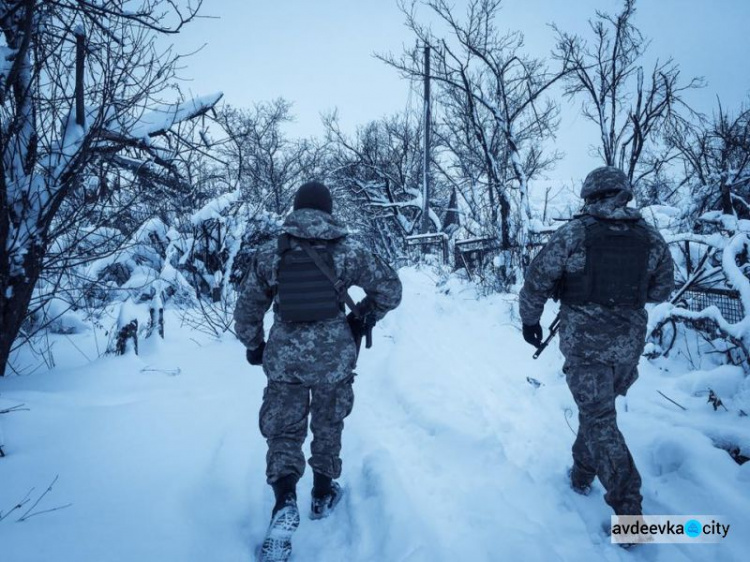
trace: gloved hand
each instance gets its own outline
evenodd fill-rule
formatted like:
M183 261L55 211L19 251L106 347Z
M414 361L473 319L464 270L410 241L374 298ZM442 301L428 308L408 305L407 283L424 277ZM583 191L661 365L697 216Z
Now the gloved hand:
M355 316L353 312L349 313L346 318L353 335L356 341L360 340L364 335L374 327L376 323L374 317L372 301L367 297L366 297L356 305L360 313L359 317Z
M248 362L252 365L262 365L264 349L265 349L265 341L261 341L261 344L257 348L253 349L246 349L246 358Z
M537 322L536 324L531 325L523 324L522 329L523 337L525 341L536 348L537 348L541 345L543 337L543 333L541 325Z

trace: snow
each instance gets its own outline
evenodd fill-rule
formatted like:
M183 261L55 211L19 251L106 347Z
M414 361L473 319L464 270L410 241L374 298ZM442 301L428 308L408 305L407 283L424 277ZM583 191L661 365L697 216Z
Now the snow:
M138 230L134 236L132 241L145 244L150 243L150 235L154 234L159 240L164 240L168 239L168 228L160 218L151 218L145 222Z
M651 205L642 208L641 213L645 220L658 229L663 230L671 229L673 230L678 226L684 210L675 207L663 205Z
M722 266L728 282L732 287L740 293L744 311L746 315L750 314L750 283L737 265L737 257L741 255L750 245L750 241L746 234L737 234L728 243L722 255Z
M191 222L195 227L199 226L204 222L213 219L221 219L224 212L230 207L240 201L241 196L241 192L238 188L237 190L223 194L209 201L206 205L191 216Z
M10 48L3 44L0 44L0 78L4 78L9 74L13 64L13 59L16 53L15 50Z
M149 111L138 118L136 122L130 123L124 133L134 138L146 139L164 132L170 129L176 124L194 117L203 113L216 105L223 95L220 91L214 94L189 99L180 103L164 104Z
M67 334L78 333L86 331L90 328L82 318L80 313L71 309L70 304L60 298L52 297L44 304L42 311L44 318L43 322L48 325L48 329L54 333Z
M373 348L362 352L357 370L354 411L346 422L343 447L345 498L330 519L314 522L304 517L294 539L294 561L387 561L606 560L693 561L746 559L750 537L741 527L746 524L750 494L750 463L739 466L715 443L734 443L750 456L750 418L738 416L738 408L750 405L750 380L734 367L692 372L675 358L641 363L641 378L618 404L618 419L643 478L644 510L651 514L721 514L739 530L718 545L647 545L629 553L611 545L599 527L610 515L597 482L590 497L580 497L568 489L565 475L573 439L565 415L576 428L575 406L560 371L562 359L554 344L535 362L520 336L515 296L499 295L477 298L477 288L454 277L436 287L434 272L407 268L400 272L405 286L403 304L375 327ZM95 357L96 332L54 337L55 369L31 376L0 379L0 407L23 403L31 410L1 416L7 457L0 460L0 510L4 514L34 486L33 501L59 476L38 509L72 506L18 523L18 511L0 522L1 559L14 562L158 560L162 562L248 561L265 532L274 499L265 481L265 443L256 426L265 379L260 368L247 365L241 344L230 336L218 341L180 326L177 313L168 310L165 340L143 340L139 355ZM312 478L308 468L297 491L303 512L309 507ZM710 384L729 409L714 411L702 390ZM549 305L542 323L546 327L556 312ZM685 407L686 412L664 399L657 389ZM543 382L538 389L527 383L527 375ZM30 355L16 361L35 361Z
M408 240L413 240L415 241L425 239L431 240L434 239L439 239L441 238L446 239L449 237L444 233L438 232L436 233L428 233L411 235L405 238Z
M120 305L117 323L117 328L119 329L125 326L135 319L138 323L139 327L144 326L149 322L149 314L148 307L143 304L138 304L129 299Z

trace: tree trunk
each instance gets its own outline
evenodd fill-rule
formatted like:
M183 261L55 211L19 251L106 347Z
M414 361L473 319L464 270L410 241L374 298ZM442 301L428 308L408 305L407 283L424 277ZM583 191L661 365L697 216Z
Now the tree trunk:
M504 194L499 197L501 216L501 245L502 249L507 250L511 248L510 219L511 205Z
M732 202L731 193L730 189L725 180L723 178L720 187L721 196L722 212L728 215L734 215L734 210Z
M0 275L0 323L3 327L0 331L0 377L5 375L13 345L22 327L41 268L41 260L32 255L27 255L26 266L27 275L25 277L15 276L11 277L8 271L9 267L7 260L0 265L3 271ZM7 258L7 252L2 256Z

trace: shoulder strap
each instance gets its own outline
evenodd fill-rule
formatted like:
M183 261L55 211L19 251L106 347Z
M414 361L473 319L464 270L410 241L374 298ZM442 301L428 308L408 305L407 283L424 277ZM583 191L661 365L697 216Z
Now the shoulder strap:
M278 254L281 255L287 251L291 249L290 235L286 233L282 233L278 238L277 243Z
M583 214L585 215L580 215L575 218L580 218L584 226L588 228L599 223L601 219L588 214Z
M360 318L361 314L357 306L351 298L346 289L342 280L338 278L335 273L321 258L317 251L313 249L307 240L303 239L296 239L299 245L312 260L315 264L333 285L336 291L344 300L356 317Z

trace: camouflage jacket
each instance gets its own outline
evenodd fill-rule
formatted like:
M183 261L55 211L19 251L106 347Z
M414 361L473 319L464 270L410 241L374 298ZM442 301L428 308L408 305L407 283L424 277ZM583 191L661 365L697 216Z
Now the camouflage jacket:
M333 383L349 378L356 361L356 352L353 338L343 311L338 317L320 322L300 323L283 322L276 315L263 356L264 370L271 380L308 384ZM373 302L375 319L379 320L400 303L402 288L396 272L363 244L348 236L348 231L329 214L313 209L300 209L290 214L284 223L283 231L298 238L330 241L336 273L348 288L353 285L361 287ZM254 257L243 281L234 314L236 333L241 342L249 349L256 349L264 339L263 318L273 301L277 285L277 276L280 259L277 242L273 241L261 247Z
M645 343L647 314L644 308L608 307L591 303L583 305L560 305L560 348L567 360L576 362L637 363ZM554 233L549 241L532 262L526 272L525 281L519 297L519 311L523 323L531 325L539 322L546 300L552 297L558 284L565 274L582 272L585 266L585 226L581 218L575 218ZM652 243L647 266L648 285L647 302L662 302L668 299L674 287L673 261L666 243L657 230L647 224L649 237ZM587 205L583 210L583 214L601 218L630 220L640 218L640 211L619 205L611 199Z

